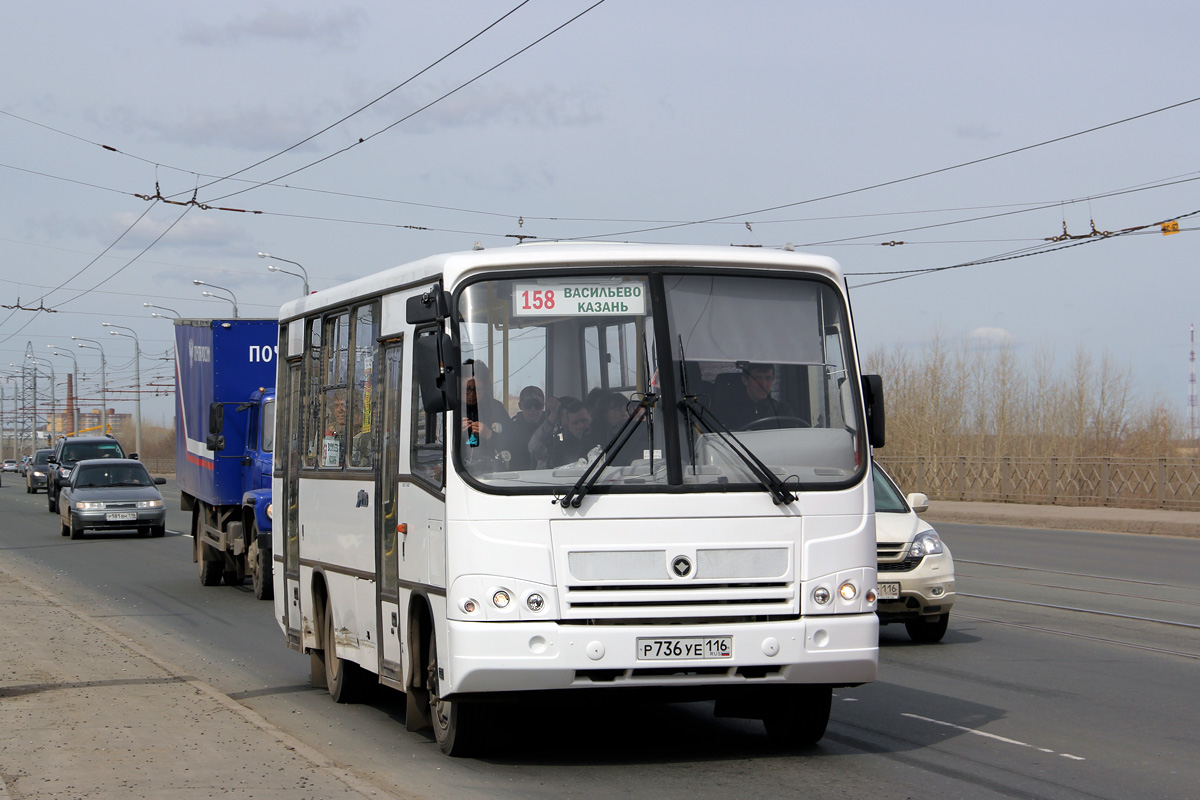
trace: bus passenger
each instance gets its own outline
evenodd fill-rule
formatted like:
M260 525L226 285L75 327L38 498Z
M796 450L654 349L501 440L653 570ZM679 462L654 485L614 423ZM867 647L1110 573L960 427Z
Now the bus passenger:
M535 385L529 385L522 389L519 396L519 408L517 413L511 417L509 428L509 445L512 457L510 469L531 469L536 466L536 462L529 450L529 442L533 435L547 418L546 405L543 391Z
M509 422L508 414L502 403L494 398L491 391L490 372L485 363L476 359L466 359L463 365L462 403L463 407L462 418L463 448L464 460L472 462L501 462L490 465L487 471L506 468L511 453L506 449L505 425Z
M589 433L592 418L584 404L575 398L559 397L559 410L557 418L553 423L549 418L531 437L529 448L539 468L555 468L574 463L587 455L591 445Z
M761 425L770 428L793 427L796 423L794 412L788 404L776 399L772 394L775 373L774 364L737 362L741 372L742 391L726 398L714 410L719 419L731 430L745 430L760 420L766 420Z

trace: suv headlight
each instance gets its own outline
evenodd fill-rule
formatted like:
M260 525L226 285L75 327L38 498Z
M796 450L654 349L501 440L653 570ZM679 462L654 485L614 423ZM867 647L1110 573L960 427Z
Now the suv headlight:
M917 535L910 545L909 550L911 556L919 558L928 555L939 554L944 551L943 543L937 533L933 531L927 531Z

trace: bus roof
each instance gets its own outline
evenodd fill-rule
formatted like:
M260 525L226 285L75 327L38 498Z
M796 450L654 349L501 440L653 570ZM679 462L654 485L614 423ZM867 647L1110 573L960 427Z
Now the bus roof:
M608 266L714 266L731 265L822 274L841 285L844 279L840 265L830 257L787 250L707 245L683 245L593 242L530 242L512 246L438 254L381 271L285 304L280 310L280 320L288 320L321 308L338 306L359 298L441 278L445 287L452 290L465 277L480 271L498 271L555 266L566 268L590 268Z

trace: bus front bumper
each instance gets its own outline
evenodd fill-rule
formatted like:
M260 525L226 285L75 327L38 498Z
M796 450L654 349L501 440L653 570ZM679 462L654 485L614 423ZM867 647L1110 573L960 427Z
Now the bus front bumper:
M878 619L874 613L806 617L780 622L653 626L621 625L562 625L552 622L448 622L449 651L443 684L447 697L454 694L621 687L714 687L759 684L814 684L855 685L875 680L878 666ZM729 654L702 658L655 658L655 652L707 647L720 651L714 640L730 640Z

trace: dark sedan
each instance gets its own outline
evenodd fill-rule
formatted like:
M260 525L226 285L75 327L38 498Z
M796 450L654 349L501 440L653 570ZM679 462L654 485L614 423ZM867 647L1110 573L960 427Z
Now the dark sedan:
M165 533L165 505L157 486L166 483L165 478L152 478L142 463L133 459L106 459L82 460L75 465L67 485L61 489L59 507L61 534L78 540L86 530L136 530L154 537L162 537Z

